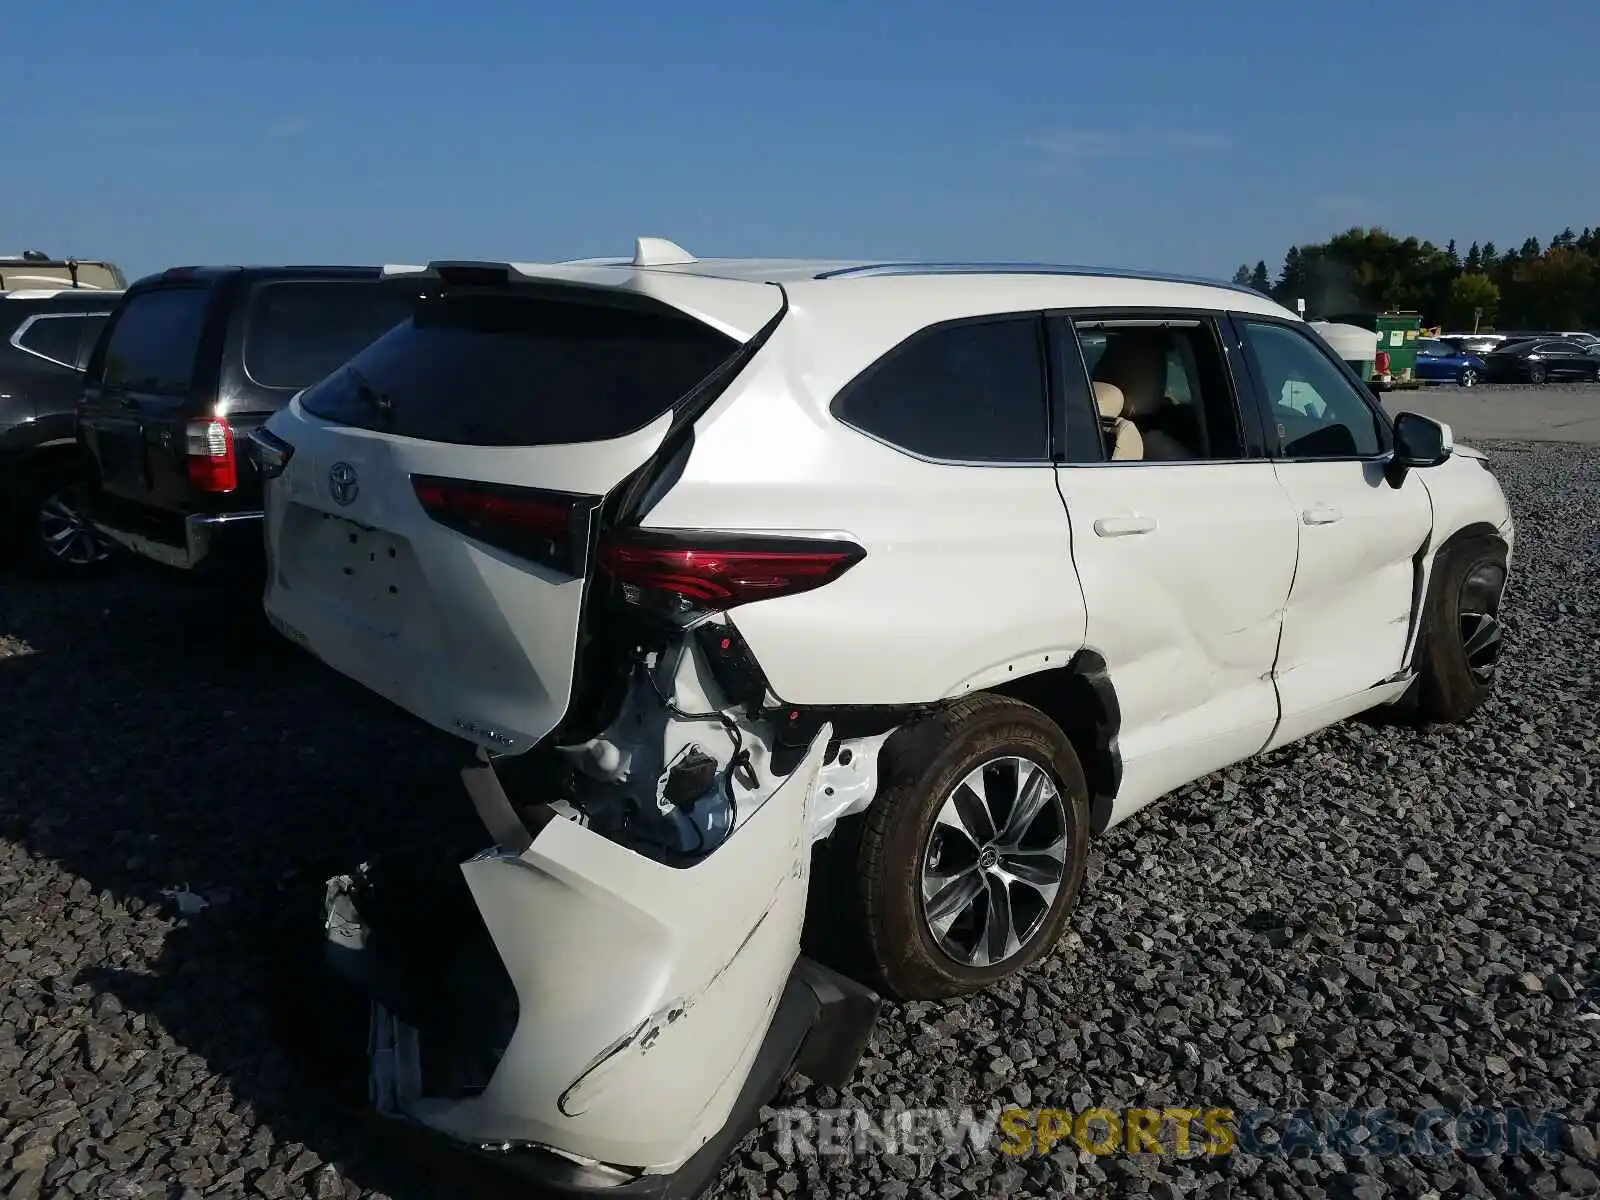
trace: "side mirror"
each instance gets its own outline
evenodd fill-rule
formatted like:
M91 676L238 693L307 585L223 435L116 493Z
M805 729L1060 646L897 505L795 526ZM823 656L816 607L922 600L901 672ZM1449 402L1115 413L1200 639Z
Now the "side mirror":
M1395 444L1387 475L1392 486L1399 487L1409 469L1438 466L1447 460L1453 451L1453 433L1448 425L1414 412L1402 412L1396 416L1393 427Z

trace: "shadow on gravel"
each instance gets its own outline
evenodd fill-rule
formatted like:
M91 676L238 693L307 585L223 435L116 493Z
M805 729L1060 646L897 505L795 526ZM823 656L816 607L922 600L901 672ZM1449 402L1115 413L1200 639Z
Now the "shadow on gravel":
M332 1094L283 1052L286 1034L321 1051L321 1066L338 1067L340 1052L364 1053L364 1028L340 1041L320 994L299 987L279 935L288 916L304 915L309 939L316 939L322 880L377 853L482 842L459 779L460 745L348 683L281 638L228 595L138 571L102 583L49 587L0 576L0 697L11 716L0 767L0 835L59 868L48 885L77 941L29 953L59 957L60 973L34 982L60 1005L92 1010L86 1043L55 1090L31 1077L11 1080L7 1116L29 1118L32 1099L65 1087L110 1113L91 1139L123 1148L94 1153L137 1174L193 1193L344 1196L368 1189L406 1200L453 1194L343 1116ZM129 1091L160 1106L156 1127L114 1133ZM153 1170L145 1144L158 1135L175 1146ZM180 887L206 900L206 908L183 914L174 899Z

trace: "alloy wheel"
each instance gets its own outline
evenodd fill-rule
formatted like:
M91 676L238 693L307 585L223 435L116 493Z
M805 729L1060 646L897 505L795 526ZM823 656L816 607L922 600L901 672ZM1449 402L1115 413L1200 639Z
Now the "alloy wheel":
M1462 387L1469 388L1476 386L1479 381L1478 371L1472 368L1467 368L1462 371L1459 382Z
M945 799L930 835L921 870L921 904L927 927L941 951L966 967L996 967L1020 953L1044 926L1068 870L1067 812L1059 784L1044 767L1026 757L1008 756L989 760L970 772Z
M37 533L44 550L53 560L70 567L89 567L104 562L112 554L112 545L89 521L86 515L87 488L81 484L74 484L47 495L37 513Z
M1463 580L1458 608L1461 643L1470 674L1480 686L1491 682L1503 645L1503 633L1498 615L1506 579L1505 571L1499 564L1486 562L1473 567Z

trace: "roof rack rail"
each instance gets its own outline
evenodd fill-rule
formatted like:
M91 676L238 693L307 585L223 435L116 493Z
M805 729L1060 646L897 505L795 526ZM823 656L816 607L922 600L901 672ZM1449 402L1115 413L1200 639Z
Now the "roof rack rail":
M1254 289L1228 281L1205 277L1160 272L1050 263L1012 262L918 262L906 261L869 264L837 268L817 274L817 279L964 274L1023 274L1133 279L1142 281L1183 283L1217 287L1238 292L1257 294Z

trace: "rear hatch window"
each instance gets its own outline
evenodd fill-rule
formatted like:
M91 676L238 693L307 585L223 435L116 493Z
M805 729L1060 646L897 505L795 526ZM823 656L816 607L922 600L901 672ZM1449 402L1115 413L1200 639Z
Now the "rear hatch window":
M186 398L193 387L199 349L211 293L205 287L178 287L149 290L130 297L111 329L104 356L103 383L108 388Z
M258 286L247 307L243 360L245 372L256 385L271 389L297 391L321 380L410 314L410 304L392 288L376 282L318 281L274 281Z
M305 411L328 420L422 440L488 446L537 446L610 440L634 432L660 417L740 348L739 342L699 321L667 311L638 311L613 305L507 294L449 293L416 301L414 313L302 396Z

